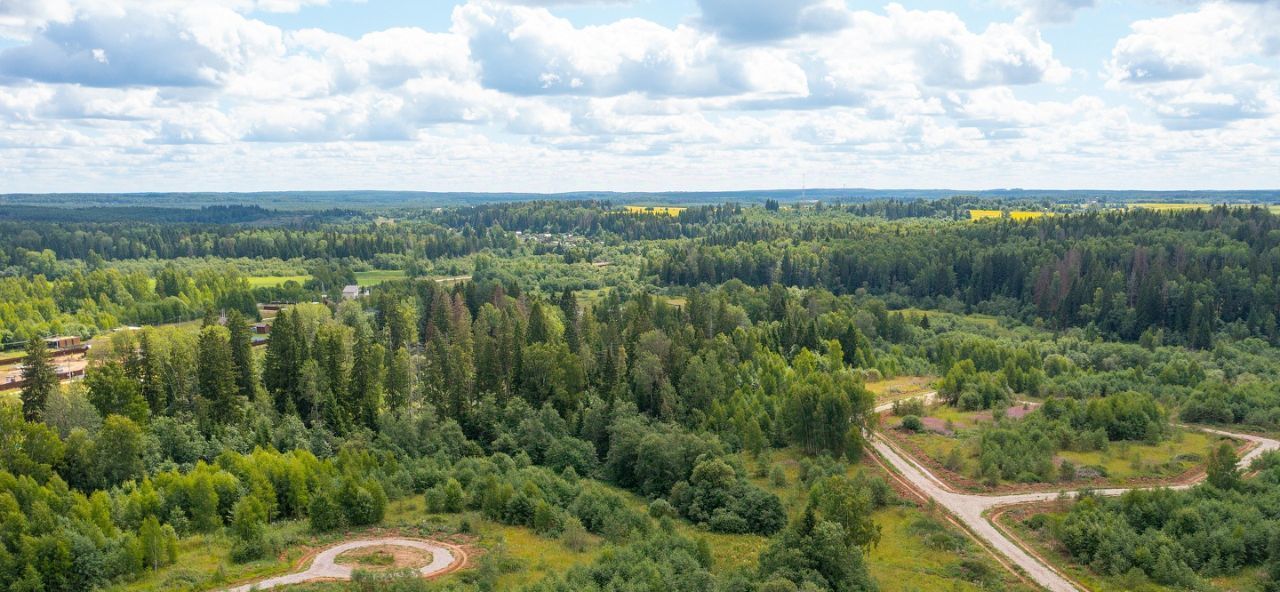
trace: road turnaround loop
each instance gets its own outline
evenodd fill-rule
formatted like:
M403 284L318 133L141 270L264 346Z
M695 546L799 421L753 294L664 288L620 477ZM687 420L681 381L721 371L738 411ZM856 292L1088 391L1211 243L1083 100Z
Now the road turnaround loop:
M1005 495L985 495L961 493L955 490L920 463L879 434L872 434L870 438L873 449L921 496L932 500L958 519L967 529L1020 568L1037 584L1052 592L1079 592L1080 588L1074 582L1037 556L1030 553L989 520L988 513L997 508L1077 497L1081 491L1039 492ZM1247 441L1251 447L1240 459L1238 466L1245 470L1257 458L1270 451L1280 450L1280 441L1260 436L1201 427L1194 428L1205 432ZM1135 489L1158 489L1162 486L1131 488L1088 489L1094 495L1116 496ZM1195 481L1167 487L1176 490L1189 489L1205 478L1202 473ZM930 403L937 395L931 392L918 397ZM888 411L893 404L886 404L874 408L877 413Z
M344 542L318 552L305 570L227 589L222 592L249 592L253 590L261 590L313 581L332 580L350 580L354 570L352 566L339 564L335 561L341 555L350 551L368 547L393 546L409 547L431 553L431 563L416 570L424 578L436 577L456 570L465 565L467 558L467 553L458 546L434 541L394 537L364 539Z

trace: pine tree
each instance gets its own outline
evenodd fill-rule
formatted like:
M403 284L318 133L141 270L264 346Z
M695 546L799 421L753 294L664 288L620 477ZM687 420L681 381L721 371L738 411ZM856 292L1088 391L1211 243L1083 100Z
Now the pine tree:
M406 349L401 348L392 355L387 374L386 395L386 404L389 411L397 412L404 408L412 389L413 370L411 357Z
M297 402L301 398L299 390L301 367L306 357L302 323L296 311L284 311L278 315L272 327L272 335L268 344L263 366L263 381L266 388L273 398L277 412L286 413L296 410L304 417L308 417L307 410L296 409Z
M252 348L252 339L250 329L244 315L238 311L232 311L228 316L227 324L232 361L236 380L236 386L241 396L245 397L251 400L255 398L256 386Z
M198 366L198 377L199 391L206 403L208 411L207 419L214 425L223 425L237 421L241 407L241 397L237 394L235 370L232 359L231 348L225 328L210 325L201 331L199 339Z
M152 329L143 330L139 339L138 355L140 370L140 375L139 379L142 385L142 393L150 408L152 415L160 415L167 411L168 404L164 379L164 370L163 357L158 347L157 340Z
M578 328L579 310L577 301L574 292L569 289L565 289L560 299L559 304L565 319L565 327L564 336L567 344L571 352L578 353L580 346L580 342Z
M550 337L550 331L547 325L547 320L541 302L535 302L530 310L528 320L528 324L525 336L526 338L526 344L542 343L547 342Z
M21 394L24 418L28 421L37 422L42 420L49 396L58 388L59 382L56 370L43 340L33 338L28 341L22 371L23 389Z
M391 351L397 351L417 342L417 327L416 308L409 303L392 301L388 304L385 313L385 320L388 333L388 343Z
M382 346L374 342L367 330L361 329L357 334L352 352L353 362L351 374L349 398L351 405L351 417L371 428L376 428L377 415L382 405L384 372L383 363L385 355Z

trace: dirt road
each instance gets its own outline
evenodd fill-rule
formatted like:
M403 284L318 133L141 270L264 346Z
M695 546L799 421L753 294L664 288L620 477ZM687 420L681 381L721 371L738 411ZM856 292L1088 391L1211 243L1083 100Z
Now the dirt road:
M223 592L248 592L252 590L260 590L318 580L350 580L353 567L336 563L336 559L342 554L359 548L379 546L404 546L429 552L432 558L431 562L418 570L424 578L445 573L460 564L465 558L465 554L455 547L421 540L394 538L380 538L346 542L324 550L317 554L308 568L303 571L276 577L228 589Z
M918 490L954 515L975 534L1026 572L1036 583L1053 592L1077 592L1079 588L1052 567L1028 553L994 526L986 517L987 512L997 507L1056 500L1063 493L1047 492L992 496L961 493L954 490L920 464L877 434L872 436L872 443L875 450ZM1199 427L1205 432L1249 441L1255 446L1240 459L1239 467L1246 468L1255 459L1267 452L1280 449L1280 441L1264 437ZM1112 496L1122 494L1130 489L1117 488L1113 489L1090 490L1097 494ZM937 393L926 393L921 397L931 402ZM877 412L887 411L892 404L876 407ZM1171 489L1185 489L1191 487L1195 483L1176 486ZM1074 497L1078 492L1064 492L1067 497Z

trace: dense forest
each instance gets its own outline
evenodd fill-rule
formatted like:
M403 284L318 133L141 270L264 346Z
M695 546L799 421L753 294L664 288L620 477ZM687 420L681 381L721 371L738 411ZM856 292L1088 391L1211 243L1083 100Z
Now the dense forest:
M944 410L961 423L988 414L940 464L989 487L1070 482L1095 469L1064 462L1063 454L1172 447L1184 437L1180 422L1280 431L1279 218L1262 208L1216 208L1199 211L1087 211L1053 203L1057 216L970 222L964 212L994 203L982 197L824 204L690 206L672 216L630 212L609 201L534 201L421 210L332 210L304 215L233 206L155 215L105 208L60 220L37 207L0 216L0 341L22 358L23 389L0 394L0 590L221 589L228 568L270 564L306 536L324 539L385 523L410 502L417 516L450 516L452 533L476 537L477 524L511 528L574 554L605 548L568 568L518 583L527 590L905 590L874 576L886 511L911 505L871 451L869 437L887 421L905 432L929 430L924 420ZM1075 561L1103 577L1139 577L1142 584L1194 590L1221 576L1241 577L1254 589L1273 589L1280 564L1277 457L1265 456L1252 478L1238 472L1230 446L1179 458L1208 472L1209 482L1187 491L1136 492L1112 499L1091 496L1033 522ZM936 517L910 523L911 539L963 563L945 577L975 589L1023 589ZM434 582L394 581L402 589L501 590L520 569L494 544L473 570ZM61 385L42 338L63 333L93 339L83 379ZM881 384L916 377L938 392L937 406L905 401L885 417L875 412ZM219 573L184 572L181 557L197 541L218 551ZM725 567L726 541L754 541L744 565ZM362 295L343 298L342 286L360 284ZM1026 416L1003 417L1021 404Z

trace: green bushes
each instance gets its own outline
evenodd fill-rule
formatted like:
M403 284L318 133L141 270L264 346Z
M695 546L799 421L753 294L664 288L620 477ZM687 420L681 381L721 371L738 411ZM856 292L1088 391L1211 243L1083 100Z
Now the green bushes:
M571 480L555 473L546 467L530 466L519 467L510 457L500 453L485 459L466 459L440 471L436 484L425 492L427 510L431 512L458 512L470 509L480 511L486 518L506 524L529 527L546 536L559 536L567 530L581 529L617 540L625 539L634 532L647 530L648 522L644 515L630 507L621 496L588 481Z
M1044 482L1074 479L1077 471L1074 466L1066 466L1065 471L1054 468L1053 455L1060 450L1089 451L1106 449L1111 441L1137 440L1155 442L1167 437L1171 429L1164 411L1149 394L1129 391L1091 400L1085 404L1069 399L1051 399L1040 409L1017 421L1000 421L981 430L978 436L978 476L992 486L1000 480L1024 482ZM948 460L947 466L959 465Z
M661 590L717 590L716 581L710 572L710 558L695 541L669 532L658 531L632 544L611 550L589 565L575 567L562 574L556 574L525 588L525 592L572 592L602 590L607 589L656 591Z
M68 592L94 589L118 578L128 577L171 564L176 558L176 531L149 513L132 524L125 514L130 500L100 492L87 496L71 489L56 475L42 484L25 475L16 477L7 471L0 471L0 560L0 575L16 589L44 590L50 592ZM160 506L153 495L148 508L158 511Z
M232 541L231 557L234 561L243 562L261 558L268 553L267 532L267 508L257 497L247 496L235 504L230 530Z
M810 510L780 535L761 553L759 563L759 577L768 590L780 590L811 586L819 590L832 590L837 592L874 591L878 588L868 572L861 549L850 543L848 534L840 524L820 519Z
M450 476L447 481L428 490L426 494L426 506L429 512L441 513L445 512L452 513L460 512L465 508L466 496L460 483Z
M643 515L629 507L621 496L594 485L585 485L577 498L573 500L568 509L582 524L590 532L599 534L611 540L620 540L627 537L634 531L646 532L650 525Z
M694 523L705 524L711 531L731 533L754 533L768 535L778 531L785 524L786 516L780 500L774 495L751 485L724 461L712 459L701 462L695 468L688 481L683 481L673 486L670 497L671 505L683 516Z

